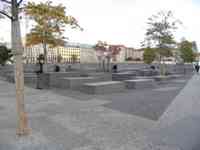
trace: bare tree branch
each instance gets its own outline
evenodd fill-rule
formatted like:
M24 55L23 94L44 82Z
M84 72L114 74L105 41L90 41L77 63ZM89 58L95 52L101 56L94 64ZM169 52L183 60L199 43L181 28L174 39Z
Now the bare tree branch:
M11 4L11 1L5 0L0 0L1 1L6 3Z
M17 4L19 6L23 1L24 0L20 0Z
M0 11L0 15L1 14L7 17L12 20L12 17L3 11Z

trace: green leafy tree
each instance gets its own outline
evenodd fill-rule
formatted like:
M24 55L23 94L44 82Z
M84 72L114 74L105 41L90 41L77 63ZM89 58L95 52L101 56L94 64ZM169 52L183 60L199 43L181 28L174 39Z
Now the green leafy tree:
M144 51L143 55L143 59L146 64L150 64L155 60L156 56L155 50L151 48L145 48Z
M99 70L101 70L105 71L105 56L104 55L106 51L106 47L107 43L102 41L98 41L97 44L94 45L94 50L95 50L97 55L98 61Z
M160 65L161 70L161 74L164 75L165 73L164 65L161 64L161 62L164 62L164 57L168 57L173 55L172 54L171 50L175 47L176 43L174 39L174 31L178 28L177 25L177 24L181 24L181 21L177 19L174 19L173 13L171 11L163 12L165 11L161 11L154 15L152 17L148 18L148 27L146 32L146 36L145 40L148 41L148 45L149 44L156 48L156 54L158 58Z
M195 59L195 55L193 51L193 43L186 40L184 42L183 40L180 44L180 48L179 46L180 52L181 54L180 55L184 62L193 62Z
M12 62L11 58L13 55L11 53L11 49L9 49L5 46L0 46L0 63L1 65L5 65L5 64L7 61Z
M70 25L73 28L78 28L82 29L78 24L77 20L73 17L65 14L65 10L66 8L62 5L61 4L54 6L51 1L44 2L46 3L40 2L42 3L37 4L34 2L30 2L26 5L25 10L26 14L35 22L35 26L31 29L31 33L27 34L27 38L26 45L28 46L33 45L42 44L44 50L45 62L46 64L47 62L47 48L49 47L64 46L66 38L63 35L66 25Z

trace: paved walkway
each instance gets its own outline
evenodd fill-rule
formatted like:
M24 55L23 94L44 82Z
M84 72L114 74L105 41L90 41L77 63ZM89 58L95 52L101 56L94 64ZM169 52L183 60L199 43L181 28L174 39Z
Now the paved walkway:
M95 98L85 101L74 99L70 97L54 94L56 93L46 90L37 90L29 88L25 89L26 108L29 116L29 121L32 131L30 136L21 138L15 137L16 123L16 117L14 85L0 80L0 150L83 150L181 150L198 150L200 149L197 141L200 139L200 129L199 125L200 107L200 76L194 75L188 83L174 100L158 121L154 121L133 115L117 111L103 106L111 102Z

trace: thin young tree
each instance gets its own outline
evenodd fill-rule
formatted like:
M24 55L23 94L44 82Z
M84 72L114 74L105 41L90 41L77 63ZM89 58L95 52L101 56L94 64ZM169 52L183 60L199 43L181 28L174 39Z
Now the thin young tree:
M3 6L3 5L7 7L2 8L0 11L1 16L4 16L10 19L11 21L11 36L12 54L14 55L15 67L15 75L16 95L17 107L18 121L17 134L20 135L27 135L29 132L27 117L25 110L24 97L24 79L23 66L22 59L23 49L22 45L20 28L19 17L19 13L20 7L23 1L24 0L0 0L0 5Z
M148 48L144 48L143 59L144 63L149 64L151 64L155 59L156 55L155 54L155 50L152 48L146 47Z
M105 43L106 42L98 41L96 45L95 43L94 50L96 51L98 62L98 66L99 70L101 70L105 71L105 61L104 54L106 50Z
M115 61L116 61L116 57L120 52L124 46L120 45L110 45L105 42L99 41L98 41L96 45L94 47L95 51L96 51L99 63L99 67L101 70L101 65L102 63L102 67L103 71L105 71L109 72L110 70L110 65L111 59ZM107 61L106 66L105 64L105 60Z
M174 18L172 11L166 11L168 12L162 11L161 11L154 15L152 17L148 18L148 23L147 21L148 26L145 39L147 39L155 49L159 62L161 70L161 75L163 75L165 74L164 63L164 58L172 55L172 50L176 45L176 43L174 39L174 33L176 29L178 29L177 25L180 24L182 24L180 20Z
M113 59L111 60L115 62L116 60L117 55L119 54L124 47L123 45L109 45L109 47L108 52L109 50L108 54L109 52L109 57L107 61L107 68L109 72L111 58Z

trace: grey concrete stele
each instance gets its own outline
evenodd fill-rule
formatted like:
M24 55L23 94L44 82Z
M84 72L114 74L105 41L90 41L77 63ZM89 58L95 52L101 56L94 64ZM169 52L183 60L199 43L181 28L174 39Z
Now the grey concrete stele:
M152 79L135 79L133 80L126 80L124 81L126 86L126 88L131 89L140 89L154 87L155 85L155 81Z
M115 81L121 81L125 80L134 79L136 75L136 73L134 72L127 71L129 72L125 72L113 73L112 76L112 80Z
M158 75L160 76L156 76L155 75L154 80L160 83L165 83L171 80L173 78L170 76L164 76Z
M45 73L40 73L42 74L25 74L24 81L25 81L25 85L29 86L33 88L40 89L48 89L49 87L49 74Z
M89 94L106 94L110 93L121 92L125 90L125 84L123 82L117 81L105 81L107 82L102 82L88 83L84 84L81 90L83 92Z
M94 77L69 77L65 78L61 78L60 81L60 87L62 88L77 89L77 90L81 88L84 83L98 82L98 79Z

